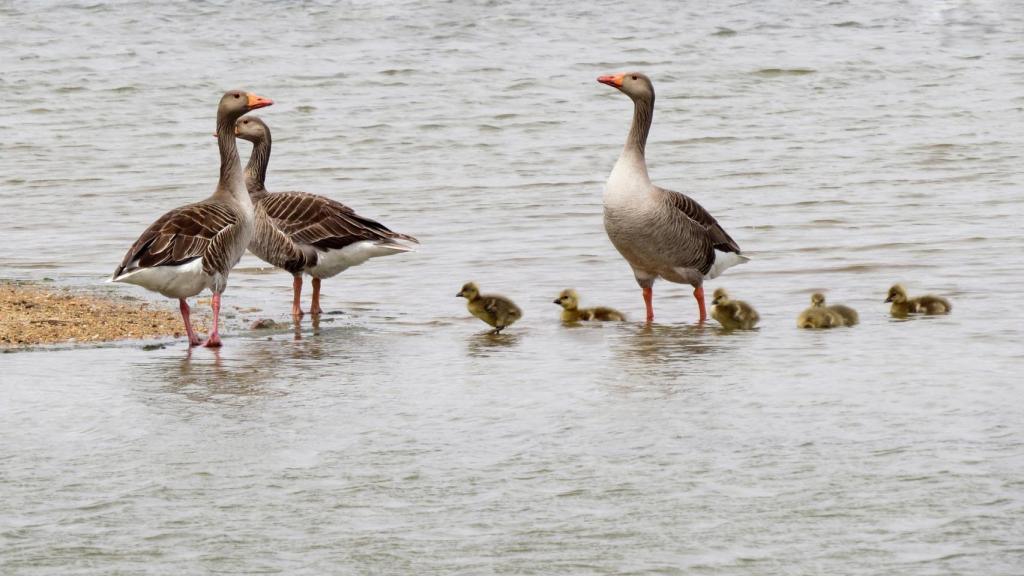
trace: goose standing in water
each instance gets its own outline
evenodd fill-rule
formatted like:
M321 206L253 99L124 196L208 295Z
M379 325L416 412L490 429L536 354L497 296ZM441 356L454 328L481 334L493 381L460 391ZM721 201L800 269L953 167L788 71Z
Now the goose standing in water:
M234 132L235 120L249 111L271 105L271 100L247 92L235 90L225 93L219 104L217 114L217 131L220 156L220 177L214 193L207 199L172 210L159 218L137 239L115 271L110 281L131 283L179 300L179 306L191 347L201 344L190 323L190 310L186 299L208 288L212 291L213 326L203 346L216 347L221 345L218 329L221 294L225 290L229 273L245 252L253 233L253 207L243 180Z
M345 205L326 197L303 192L268 192L264 186L272 142L270 128L257 116L244 116L235 123L235 135L254 144L245 172L245 183L255 208L255 233L248 248L259 258L294 275L292 315L300 318L303 314L300 304L303 273L311 275L313 291L310 313L318 316L322 311L319 301L321 280L332 277L349 268L363 263L371 258L415 250L405 242L419 243L414 237L394 232L378 222L361 216Z
M729 267L747 261L737 244L708 212L690 197L652 185L649 178L645 158L645 148L652 121L655 97L653 85L646 75L633 73L598 77L599 82L616 88L634 100L634 111L632 125L624 148L609 177L603 197L605 229L612 243L630 265L643 292L648 323L653 321L652 285L657 277L673 282L693 285L702 324L707 319L702 281L716 277Z
M467 308L470 313L494 328L491 333L496 335L522 317L522 310L513 302L505 296L480 294L478 286L475 282L467 282L455 296L467 299Z

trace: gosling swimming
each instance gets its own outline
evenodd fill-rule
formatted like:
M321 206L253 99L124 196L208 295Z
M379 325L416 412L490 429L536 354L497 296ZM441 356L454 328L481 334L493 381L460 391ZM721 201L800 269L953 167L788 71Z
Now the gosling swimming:
M625 321L625 315L611 308L598 306L600 307L580 309L578 307L579 297L576 291L572 289L566 289L552 302L562 307L561 318L563 322L592 321L590 320L603 321Z
M713 294L713 303L712 317L720 323L726 330L741 329L752 329L759 320L759 316L755 309L744 301L732 300L724 288L717 288Z
M859 316L855 309L848 306L840 304L825 306L825 308L837 314L842 320L844 326L853 326L859 323ZM820 294L815 294L815 296L821 296L820 301L816 304L812 297L812 305L823 306L825 305L825 296Z
M928 295L912 298L908 298L905 288L899 284L895 284L890 288L885 303L891 303L890 313L893 317L904 318L911 314L918 313L928 315L937 315L951 313L952 305L947 299L932 295Z
M499 334L501 330L517 321L522 315L520 308L509 299L498 295L480 295L478 286L473 282L467 282L455 296L467 298L467 309L472 314L494 328L492 334Z
M838 313L824 306L825 298L821 293L814 293L811 297L811 306L803 311L799 316L797 322L797 328L817 329L837 327L845 325L844 318Z

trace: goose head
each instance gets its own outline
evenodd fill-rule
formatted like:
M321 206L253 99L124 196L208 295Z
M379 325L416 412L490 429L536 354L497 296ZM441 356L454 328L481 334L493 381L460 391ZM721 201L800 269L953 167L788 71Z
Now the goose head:
M814 293L811 297L811 303L812 307L823 307L825 303L825 298L823 294L819 293Z
M889 303L889 302L896 303L903 303L907 301L907 297L905 289L901 284L895 284L889 289L887 297L884 302Z
M262 97L252 93L240 90L231 90L224 93L220 101L218 108L218 117L229 118L233 121L248 112L261 108L272 105L273 101L271 99Z
M622 74L601 76L596 81L616 88L627 95L635 101L638 100L653 101L654 97L654 91L653 84L647 76L639 72L631 72Z
M235 135L238 137L253 143L263 141L269 138L269 128L259 117L247 115L238 119L235 123Z
M456 295L456 297L463 297L468 300L472 300L476 299L479 295L479 289L475 282L467 282Z
M723 288L717 288L713 294L712 305L718 305L727 303L730 299L727 291Z
M560 305L566 310L575 310L578 306L578 295L576 291L572 289L565 289L560 293L559 297L554 300L553 303Z

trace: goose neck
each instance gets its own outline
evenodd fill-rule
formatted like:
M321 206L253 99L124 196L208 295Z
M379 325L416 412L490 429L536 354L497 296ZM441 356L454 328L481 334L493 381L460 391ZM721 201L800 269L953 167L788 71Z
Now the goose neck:
M236 144L236 137L234 133L234 122L236 118L230 115L218 115L217 137L220 156L220 175L216 195L227 196L243 206L248 205L251 209L251 203L242 174L240 160Z
M269 133L265 137L254 142L250 157L244 172L245 185L253 201L256 202L267 194L265 183L266 176L272 144Z
M634 111L631 128L626 141L624 152L634 152L643 157L645 153L646 144L653 118L654 98L652 94L649 98L641 97L634 98Z

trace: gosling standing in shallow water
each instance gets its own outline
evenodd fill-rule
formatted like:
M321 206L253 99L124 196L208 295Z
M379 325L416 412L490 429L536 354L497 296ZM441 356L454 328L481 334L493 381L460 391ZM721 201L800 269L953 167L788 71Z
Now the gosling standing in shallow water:
M837 327L846 325L843 316L824 305L825 299L821 293L814 293L811 297L811 306L803 311L799 316L797 322L797 327L812 329Z
M885 303L891 303L890 312L893 317L903 318L911 314L918 313L928 315L938 315L951 313L952 305L947 299L932 295L926 295L914 298L908 298L905 288L897 283L890 288Z
M520 308L510 300L502 296L496 295L480 295L478 286L473 282L467 282L455 296L467 298L467 308L469 312L494 328L493 334L498 334L501 330L517 321L522 315Z
M726 330L741 329L753 329L759 320L759 316L755 309L744 301L732 300L724 288L717 288L713 294L713 303L712 317L720 323Z
M623 314L611 308L605 307L599 307L580 309L578 307L579 297L576 291L572 289L565 289L560 294L553 302L561 306L563 310L561 314L561 318L563 322L567 322L588 321L592 320L601 321L624 321L625 318Z

